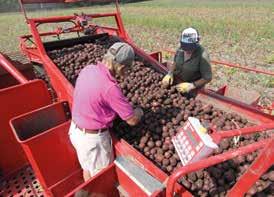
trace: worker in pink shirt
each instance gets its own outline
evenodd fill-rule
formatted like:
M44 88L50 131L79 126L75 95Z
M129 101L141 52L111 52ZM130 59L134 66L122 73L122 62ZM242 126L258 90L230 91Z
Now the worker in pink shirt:
M71 142L76 150L79 161L83 171L84 180L86 181L97 173L102 169L108 166L113 160L113 154L111 137L109 131L116 116L119 115L122 120L126 121L129 125L134 126L140 121L143 114L142 109L138 108L134 110L122 92L114 76L123 76L126 70L131 68L135 56L133 48L129 45L121 42L118 42L110 47L102 62L100 62L96 65L88 65L81 71L77 79L74 91L74 95L72 109L72 119L69 134Z

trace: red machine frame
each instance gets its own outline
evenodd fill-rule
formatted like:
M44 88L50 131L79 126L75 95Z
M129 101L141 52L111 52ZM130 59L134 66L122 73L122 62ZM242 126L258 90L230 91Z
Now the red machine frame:
M43 44L41 37L48 36L59 35L60 31L59 30L48 32L39 33L37 26L42 24L49 23L55 23L68 21L75 20L77 16L64 16L60 17L36 18L26 18L29 27L32 35L20 36L20 47L22 52L28 57L30 61L36 62L44 65L44 67L51 79L51 82L56 91L59 98L61 99L68 100L71 104L72 100L72 96L73 88L71 84L65 79L63 75L53 62L48 56ZM105 31L111 35L115 35L132 45L135 50L135 52L146 60L158 67L160 67L164 70L167 70L164 66L160 64L152 57L147 55L134 44L126 32L123 24L119 7L117 0L116 2L116 12L111 13L99 14L87 14L87 16L93 18L110 17L114 17L116 22L117 28L102 27ZM81 27L76 25L75 28L71 28L69 32L73 32L82 31ZM36 46L28 47L26 41L31 41ZM101 33L100 29L98 29L97 33ZM40 0L36 0L35 2L42 2ZM56 77L50 77L54 75ZM19 1L22 3L24 1Z
M70 84L63 84L62 75L59 70L53 67L56 67L52 61L48 57L42 42L41 37L57 35L58 36L63 33L74 32L78 32L84 30L76 24L74 28L69 29L69 31L63 32L62 28L58 28L56 31L39 33L38 29L37 27L42 24L49 23L55 23L59 22L72 21L76 19L76 16L55 17L41 18L33 18L31 19L27 18L23 4L23 2L33 3L34 2L46 2L42 0L28 0L22 1L20 0L21 8L24 13L26 20L29 25L32 35L28 35L20 37L20 47L22 51L29 59L31 61L46 65L45 68L48 73L52 73L60 78L60 80L54 79L51 80L52 84L58 89L57 94L59 94L59 98L66 99L65 95L69 98L69 102L71 102L71 97L73 89ZM133 46L138 54L143 57L153 64L166 70L161 63L162 63L162 53L160 52L153 53L149 56L147 55L135 45L126 32L123 24L119 7L117 0L116 2L116 12L112 13L86 15L89 17L93 18L110 17L114 17L117 25L117 29L110 27L102 27L104 31L112 35L116 35ZM213 60L212 63L219 65L242 69L242 70L250 72L254 72L272 76L274 76L274 73L257 69L221 61ZM265 112L272 113L274 107L274 101L271 106L265 107L258 105L254 104L253 107ZM215 92L219 94L225 95L224 94L227 88L226 86L225 86ZM27 47L26 42L31 40L33 38L32 44L33 42L36 46L31 47ZM170 50L163 50L165 51L174 54L174 51ZM73 2L71 1L61 0L57 2ZM100 33L100 30L98 29L97 33Z
M213 156L198 162L190 166L184 167L179 169L169 177L159 169L150 161L123 140L119 141L115 140L114 146L117 155L130 155L151 174L163 182L168 181L166 192L166 196L173 196L173 191L179 192L183 196L191 196L191 194L178 184L176 184L177 179L187 173L213 165L222 162L238 155L246 154L259 149L267 150L268 147L271 151L264 151L259 155L257 160L252 164L250 168L229 192L229 196L241 195L246 192L259 177L269 166L265 164L258 174L252 174L252 169L256 168L260 160L268 160L269 164L273 163L273 135L271 138L248 146L243 147L237 150L227 152L219 155ZM76 20L76 16L49 17L45 18L28 18L23 7L23 3L34 3L49 2L45 0L20 0L21 5L28 24L31 31L31 35L21 36L20 41L20 47L23 53L28 57L30 61L39 63L43 65L60 100L67 100L71 104L72 100L73 86L67 80L53 62L48 56L42 41L41 37L47 36L58 35L66 33L60 28L55 31L49 32L39 32L37 27L42 24L49 23L72 21ZM204 90L199 93L200 98L219 106L224 105L229 108L243 114L254 122L259 123L258 126L235 130L213 133L213 137L216 141L220 141L221 139L244 134L252 133L269 129L274 129L273 121L274 117L263 113L255 108L246 104L234 100L208 90ZM145 60L149 62L155 67L162 72L167 71L166 67L160 63L152 56L148 55L137 47L129 37L124 28L118 4L116 0L116 12L112 13L86 15L92 18L107 17L114 17L118 28L100 27L111 35L116 35L133 46L135 52ZM7 61L0 55L0 63L4 65L5 69L21 83L25 83L28 81ZM75 27L70 29L69 32L78 32L83 30L82 27L76 24ZM28 40L32 42L34 46L28 47L27 45ZM99 28L96 33L102 33ZM247 183L244 177L249 177ZM69 2L60 0L58 2ZM267 73L269 74L273 76L273 73ZM82 188L79 185L78 189ZM57 2L52 0L50 2ZM158 60L162 59L158 57Z

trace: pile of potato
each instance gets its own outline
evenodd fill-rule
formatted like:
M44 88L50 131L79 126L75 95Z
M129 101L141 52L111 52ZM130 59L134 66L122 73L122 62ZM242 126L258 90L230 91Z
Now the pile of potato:
M118 40L117 39L113 37L109 38L110 37L104 37L97 39L94 43L92 42L90 43L78 44L71 47L67 47L50 51L48 51L48 55L59 68L66 78L67 78L74 86L76 81L77 77L81 70L82 69L86 66L90 64L95 64L99 61L101 61L108 48L114 43Z
M183 125L187 121L188 117L194 117L199 118L202 124L213 127L217 130L228 130L250 126L254 125L238 114L225 112L201 101L193 98L189 99L178 92L174 86L168 87L163 87L161 83L164 74L156 72L150 65L146 65L142 62L136 61L132 69L127 74L125 78L116 77L124 94L128 98L132 105L142 107L145 113L142 122L135 127L131 127L124 122L118 119L115 122L114 126L117 136L124 139L131 144L167 174L171 174L176 169L182 165L171 141L172 137L178 132L178 128ZM257 152L244 156L239 156L232 160L227 161L203 170L189 174L180 181L184 186L196 196L225 196L227 190L232 187L240 176L257 156ZM105 39L103 40L98 40L94 43L87 43L48 52L49 55L70 82L74 85L78 75L82 68L89 64L96 64L97 61L101 61L108 47L116 41L112 39ZM264 134L257 134L241 137L237 145L232 139L226 139L222 141L218 150L213 154L218 154L245 145L252 143L268 136ZM246 195L249 196L256 194L257 196L264 195L273 194L273 169L270 169Z

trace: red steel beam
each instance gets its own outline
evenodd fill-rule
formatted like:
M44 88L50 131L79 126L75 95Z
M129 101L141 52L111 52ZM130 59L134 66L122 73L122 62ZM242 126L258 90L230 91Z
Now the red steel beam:
M66 22L76 18L75 16L57 16L53 17L39 18L35 18L27 19L33 21L35 23L49 23ZM88 14L86 15L92 18L108 17L112 17L116 16L116 13L107 13L103 14Z
M48 3L69 3L84 2L97 2L95 3L100 2L113 2L116 0L19 0L23 3L21 4L33 4Z
M243 196L267 170L268 169L273 165L274 159L274 140L272 139L270 143L266 146L264 148L256 159L246 171L240 178L228 193L227 196L230 197L239 196Z
M249 127L239 129L224 131L220 131L212 133L211 136L214 139L215 143L218 143L222 140L220 139L228 138L241 135L245 135L257 132L260 132L272 129L274 129L274 123L268 123L266 124L265 124Z
M222 61L214 60L212 60L211 63L215 64L219 64L231 67L242 69L247 71L251 71L254 72L268 75L273 76L274 76L274 73L270 71L266 71L258 69L252 68L247 67L249 66L243 66L238 64L234 64Z
M66 1L64 0L19 0L23 3L21 4L32 4L47 3L63 3Z
M7 60L4 55L3 56L1 52L0 54L0 66L1 66L15 78L16 80L22 84L24 84L28 82L28 81L11 63L9 63L11 62Z
M233 158L239 155L244 155L265 147L271 140L272 139L265 139L267 140L262 140L262 141L247 145L248 146L241 147L235 150L228 151L222 154L217 155L198 161L186 166L182 167L174 172L169 178L167 183L166 196L167 197L173 197L174 187L178 179L187 174L195 171L209 167Z
M48 3L72 3L84 1L87 2L94 2L92 3L98 2L115 2L116 6L116 10L118 13L118 0L18 0L20 7L21 11L25 17L27 24L29 19L28 19L26 10L24 5L27 4L31 4Z

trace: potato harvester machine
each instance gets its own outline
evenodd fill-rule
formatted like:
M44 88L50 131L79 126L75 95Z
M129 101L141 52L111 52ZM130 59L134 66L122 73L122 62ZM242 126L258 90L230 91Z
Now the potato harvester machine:
M133 47L138 58L150 65L158 72L167 73L167 68L163 62L161 52L147 54L135 45L128 35L124 27L118 3L114 12L102 14L76 14L69 16L63 16L36 18L29 18L25 10L25 4L44 3L64 3L79 2L75 0L19 0L21 7L31 34L20 37L20 50L30 62L24 63L15 61L4 54L0 54L0 102L1 107L0 126L1 130L0 137L0 196L74 196L81 191L83 196L87 192L86 196L192 196L191 192L177 182L182 177L189 173L215 165L234 158L240 155L245 155L259 150L258 156L244 173L227 193L227 196L244 196L260 177L274 164L274 145L273 136L226 152L209 157L178 169L169 176L122 138L118 140L112 132L114 150L116 158L114 162L88 181L83 183L81 169L77 159L75 151L69 141L68 134L71 118L70 111L74 87L68 80L49 56L47 52L84 43L93 43L97 39L108 37L114 37L120 41L126 42ZM204 102L224 111L233 112L247 119L253 126L225 131L214 131L211 135L217 144L226 138L256 133L274 129L274 117L269 114L265 113L256 106L226 96L224 89L216 92L206 89L199 92L198 98ZM32 64L43 68L50 82L50 87L42 80L38 79L32 69ZM116 27L103 26L93 23L93 20L101 18L112 18L115 23ZM44 25L51 25L56 29L52 31L40 31L40 27ZM77 37L60 39L68 34L73 34ZM56 37L55 41L46 41L46 39ZM70 28L63 24L64 23L70 23ZM108 2L102 0L98 2Z

